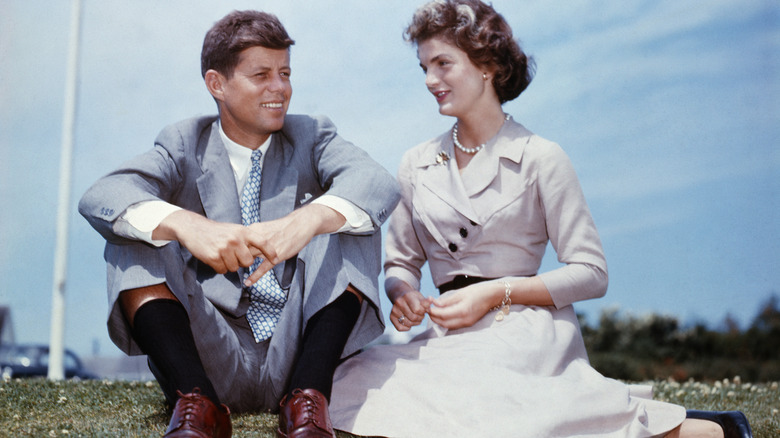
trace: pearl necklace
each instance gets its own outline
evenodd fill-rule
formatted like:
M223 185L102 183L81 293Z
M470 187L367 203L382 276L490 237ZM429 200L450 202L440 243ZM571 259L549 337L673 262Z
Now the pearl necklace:
M453 127L452 134L452 139L455 146L463 152L469 154L474 154L478 152L486 146L486 143L483 143L473 148L467 148L462 145L459 141L457 135L458 130L458 126L457 121ZM505 114L504 121L509 120L510 116L509 114Z

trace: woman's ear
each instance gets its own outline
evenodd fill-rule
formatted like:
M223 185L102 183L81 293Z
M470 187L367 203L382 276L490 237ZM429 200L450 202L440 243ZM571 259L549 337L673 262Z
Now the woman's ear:
M482 70L483 74L483 79L486 81L492 81L498 69L495 65L484 65L479 68Z
M215 99L219 101L223 100L223 86L224 76L215 70L211 69L206 72L204 77L205 83L209 92Z

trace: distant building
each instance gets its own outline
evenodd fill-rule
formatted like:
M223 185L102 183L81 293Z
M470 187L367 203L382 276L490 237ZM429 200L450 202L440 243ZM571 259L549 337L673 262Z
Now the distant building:
M6 306L0 306L0 344L13 344L15 341L14 333L10 313L10 308Z

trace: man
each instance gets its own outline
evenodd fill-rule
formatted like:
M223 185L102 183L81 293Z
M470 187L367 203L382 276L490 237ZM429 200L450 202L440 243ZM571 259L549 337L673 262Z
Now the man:
M206 87L217 103L219 116L188 119L163 129L152 150L135 158L95 183L82 198L78 210L107 241L105 256L108 265L109 331L113 341L128 354L147 354L151 368L174 410L165 436L231 436L230 411L281 409L278 434L282 436L334 436L327 409L334 369L340 359L358 350L383 331L377 288L380 259L380 227L398 201L398 190L393 177L361 150L340 138L328 119L286 114L291 95L289 47L294 43L275 16L257 11L234 11L215 24L205 38L200 62Z

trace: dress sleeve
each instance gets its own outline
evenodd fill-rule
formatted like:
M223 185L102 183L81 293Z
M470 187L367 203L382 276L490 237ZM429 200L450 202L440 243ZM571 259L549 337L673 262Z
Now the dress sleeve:
M574 169L567 155L557 144L551 143L551 146L540 161L538 176L541 203L550 241L557 254L558 261L566 265L540 275L548 290L556 307L561 308L578 301L601 297L606 293L608 278L606 261L599 236Z
M412 161L408 153L405 154L399 167L398 180L401 192L401 200L393 212L389 221L389 226L385 244L386 254L384 268L386 284L393 279L398 279L407 283L416 290L420 289L421 269L426 261L426 256L421 243L413 226L413 193L414 189Z

